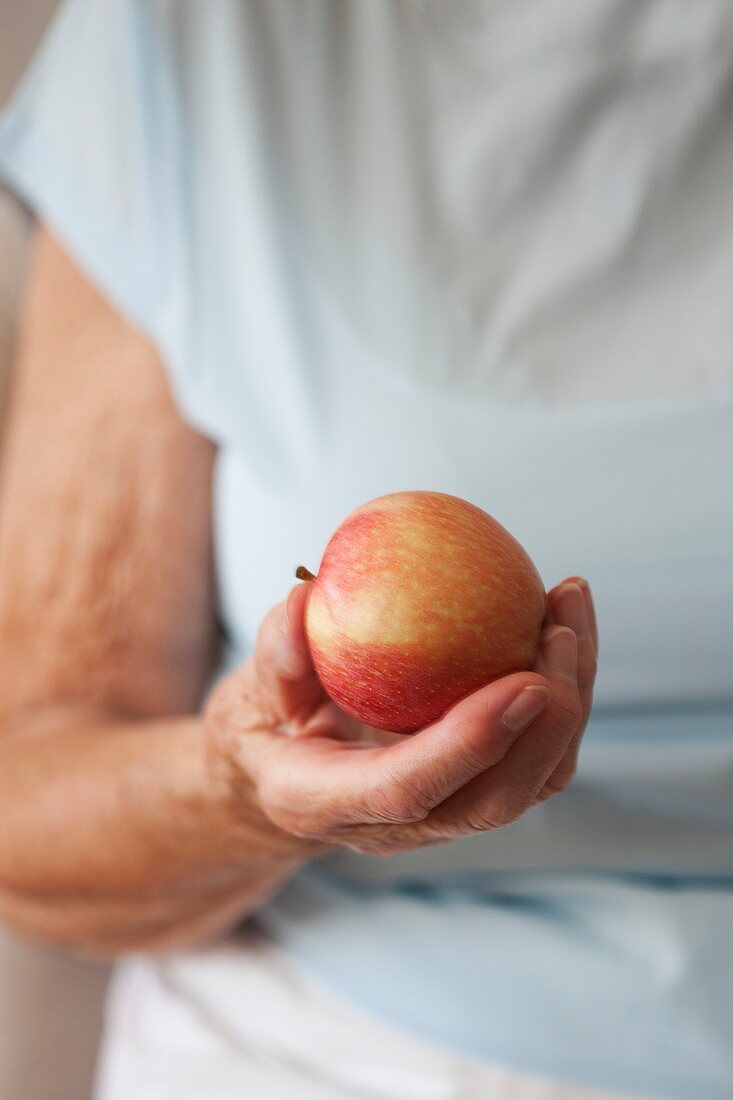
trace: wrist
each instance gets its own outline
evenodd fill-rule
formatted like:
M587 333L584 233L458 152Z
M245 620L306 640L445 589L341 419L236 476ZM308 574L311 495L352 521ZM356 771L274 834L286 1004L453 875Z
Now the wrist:
M336 850L336 846L287 832L269 818L263 807L257 779L248 773L232 755L220 753L217 741L205 727L199 741L202 794L210 827L227 859L251 868L292 870L304 862ZM241 737L263 735L253 730L240 733Z

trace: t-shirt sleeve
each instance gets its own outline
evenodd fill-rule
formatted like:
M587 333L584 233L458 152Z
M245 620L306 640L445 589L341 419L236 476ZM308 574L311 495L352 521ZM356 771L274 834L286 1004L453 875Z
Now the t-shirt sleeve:
M166 319L175 307L176 250L180 245L182 219L180 189L177 185L179 125L175 86L160 23L161 10L154 0L66 0L59 10L29 68L0 120L0 178L48 225L107 299L142 331L165 345Z

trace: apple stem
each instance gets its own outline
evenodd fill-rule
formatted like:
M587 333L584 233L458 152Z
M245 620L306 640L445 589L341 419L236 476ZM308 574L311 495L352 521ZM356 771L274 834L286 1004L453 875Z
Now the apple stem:
M313 573L304 566L300 564L295 571L295 577L300 580L307 581L313 581L317 578Z

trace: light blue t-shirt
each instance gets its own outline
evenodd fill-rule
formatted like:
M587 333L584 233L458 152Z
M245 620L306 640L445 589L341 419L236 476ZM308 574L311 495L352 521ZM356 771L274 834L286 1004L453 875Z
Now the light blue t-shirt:
M618 0L438 4L405 0L211 0L73 0L65 4L0 128L0 170L66 243L83 269L159 349L184 417L219 443L214 516L219 588L231 664L246 657L261 617L286 592L298 561L315 568L331 530L359 502L395 489L426 488L458 493L493 513L528 548L548 587L572 572L588 576L596 594L602 639L596 706L571 788L504 830L382 860L344 851L300 871L258 916L281 945L338 990L383 1018L477 1057L561 1079L683 1100L728 1100L733 1094L733 309L733 109L733 16L726 0L679 7L664 0L633 6Z

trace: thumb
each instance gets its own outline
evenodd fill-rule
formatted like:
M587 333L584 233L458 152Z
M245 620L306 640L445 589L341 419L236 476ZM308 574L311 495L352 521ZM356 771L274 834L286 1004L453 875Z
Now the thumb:
M323 699L324 693L310 657L305 633L304 616L309 593L307 584L299 584L292 588L286 599L267 614L259 629L253 656L253 665L259 701L267 707L269 713L278 721L305 720Z

